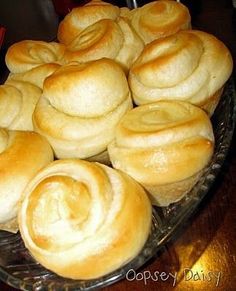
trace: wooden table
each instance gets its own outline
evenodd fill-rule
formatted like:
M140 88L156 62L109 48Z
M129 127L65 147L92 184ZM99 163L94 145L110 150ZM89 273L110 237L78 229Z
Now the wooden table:
M159 254L142 269L136 273L136 279L133 273L129 274L128 278L103 290L123 291L128 290L205 290L235 290L236 286L236 155L235 151L236 139L234 134L232 146L221 172L218 177L217 181L210 192L201 204L196 214L189 220L188 224L173 241L168 244ZM1 54L2 59L8 45L19 39L29 38L50 40L55 36L58 23L58 19L49 0L39 1L15 1L3 0L0 5L0 25L5 25L7 29L7 38ZM190 6L193 17L193 25L199 29L212 33L222 40L231 50L236 66L236 10L233 9L231 0L211 0L199 1L191 1L181 1L191 5ZM0 282L0 290L15 290ZM173 277L177 274L177 282ZM191 271L186 275L187 270Z

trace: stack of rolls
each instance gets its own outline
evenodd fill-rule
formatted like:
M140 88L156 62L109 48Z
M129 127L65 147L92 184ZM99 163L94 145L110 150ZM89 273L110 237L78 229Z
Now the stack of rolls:
M131 10L126 7L120 7L98 0L93 0L83 6L75 8L60 22L56 42L47 42L40 40L23 40L11 46L6 55L6 64L10 72L8 79L0 87L0 157L3 167L0 173L0 184L2 191L0 197L0 228L15 231L19 228L25 245L36 260L48 269L61 276L76 279L94 279L110 273L132 260L142 249L151 230L152 204L163 208L184 198L201 177L214 152L214 134L210 118L220 100L224 87L232 71L232 60L229 50L221 41L208 33L191 29L191 18L187 7L176 1L159 0Z

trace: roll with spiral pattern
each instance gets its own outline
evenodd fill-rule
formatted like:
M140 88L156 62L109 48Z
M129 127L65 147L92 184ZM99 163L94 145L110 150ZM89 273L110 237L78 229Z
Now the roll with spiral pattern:
M160 206L166 206L179 200L189 191L197 181L202 173L202 171L209 162L213 154L214 148L214 137L211 123L207 114L201 109L187 102L179 101L160 101L155 103L138 106L127 113L122 119L117 128L114 141L108 146L108 150L113 167L121 170L127 173L144 186L151 195L153 203Z
M182 31L163 39L156 40L147 45L141 54L131 68L129 76L129 82L133 97L136 104L142 104L151 103L160 100L178 100L187 101L202 108L212 115L218 103L225 84L232 72L233 63L231 55L228 49L222 42L212 35L205 32L194 30Z
M44 80L56 70L60 67L62 58L64 55L65 49L64 45L54 42L50 42L31 40L24 40L11 45L6 54L5 61L10 73L7 80L25 81L37 86L42 89Z
M90 279L97 278L115 270L130 261L140 252L148 237L151 225L151 204L143 188L127 175L102 164L73 159L56 161L38 173L25 190L25 197L19 213L19 222L21 235L26 246L35 259L45 267L61 276L76 279Z
M54 42L50 42L31 40L24 40L14 44L10 46L6 54L5 60L8 68L10 72L15 73L23 73L28 71L41 65L53 63L60 64L60 61L64 54L65 47L61 44Z
M130 21L131 24L141 38L146 44L156 39L162 38L170 35L182 30L191 29L191 17L187 7L180 3L175 1L169 1L161 0L159 1L154 1L132 10L130 12L126 11L126 15Z
M143 42L125 19L120 18L116 21L109 19L103 19L89 26L80 33L66 48L64 58L65 64L72 61L85 62L95 60L105 57L115 60L127 71L140 54L144 46Z
M120 13L119 7L103 1L97 0L93 0L88 3L84 5L75 8L69 13L66 16L59 24L57 37L60 42L66 45L68 45L85 29L89 26L102 19L108 19L115 20L119 17Z

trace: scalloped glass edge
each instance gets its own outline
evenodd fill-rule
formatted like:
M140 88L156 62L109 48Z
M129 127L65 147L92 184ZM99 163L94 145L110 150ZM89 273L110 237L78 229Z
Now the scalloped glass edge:
M130 262L114 272L100 278L92 280L73 280L60 277L45 269L39 264L34 261L24 246L19 233L17 234L11 234L0 230L0 279L11 286L23 290L57 290L91 290L96 289L110 285L123 279L130 269L136 270L140 268L152 258L174 235L187 221L197 208L197 207L209 191L217 176L223 164L229 149L233 135L235 125L236 113L236 98L233 77L232 78L227 82L221 99L212 118L212 122L214 130L216 143L213 157L209 165L205 169L203 174L198 182L190 192L180 201L164 208L157 207L153 207L153 217L152 230L148 240L140 254ZM4 257L7 262L4 267Z

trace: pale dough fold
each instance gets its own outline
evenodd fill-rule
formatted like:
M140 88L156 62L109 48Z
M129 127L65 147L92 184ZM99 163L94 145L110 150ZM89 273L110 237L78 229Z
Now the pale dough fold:
M0 127L15 130L33 130L32 117L35 107L42 93L42 90L36 86L27 82L10 80L3 85L0 85Z

